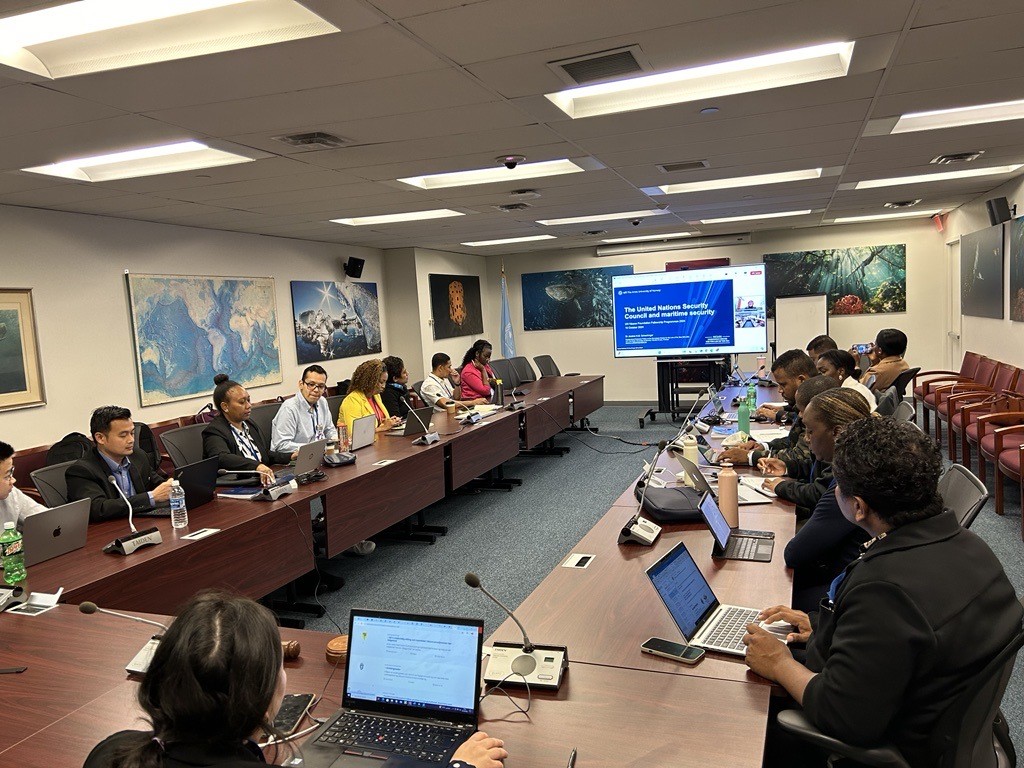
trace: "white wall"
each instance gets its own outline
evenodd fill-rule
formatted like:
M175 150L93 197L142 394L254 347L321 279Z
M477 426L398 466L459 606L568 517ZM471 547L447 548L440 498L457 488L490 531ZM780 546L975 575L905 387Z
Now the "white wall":
M384 351L384 355L392 355L402 358L409 372L411 383L425 378L422 364L423 348L419 294L416 270L416 249L412 248L388 249L383 255L384 272L387 298L387 323L392 332L389 336L389 345ZM426 309L429 314L429 304Z
M841 346L873 339L876 331L884 327L899 327L910 337L909 362L929 368L944 367L947 321L944 299L949 284L944 264L945 239L928 220L921 222L815 228L755 233L751 244L746 245L602 258L594 258L592 249L540 252L504 258L518 355L552 354L562 371L606 374L605 396L608 401L655 401L657 396L654 359L615 359L612 355L611 328L540 331L524 332L521 289L521 273L630 264L636 272L662 271L666 262L728 256L734 264L759 262L766 253L898 243L907 244L907 313L896 314L831 317L830 333ZM491 323L499 324L500 302L498 291L501 260L492 256L488 261L489 285L495 286ZM753 356L742 356L741 365L751 371Z
M102 404L122 404L132 409L135 418L151 423L194 412L209 400L209 395L145 408L140 407L123 270L160 274L275 277L283 383L255 388L251 393L255 401L295 391L300 372L291 333L292 313L289 280L337 280L343 277L341 265L349 255L367 259L361 281L378 283L384 350L388 344L381 254L378 250L159 224L97 216L0 206L0 230L3 234L0 285L13 288L32 288L47 401L46 406L0 413L0 439L22 448L51 443L70 431L87 432L90 410ZM324 363L330 382L349 377L362 357Z

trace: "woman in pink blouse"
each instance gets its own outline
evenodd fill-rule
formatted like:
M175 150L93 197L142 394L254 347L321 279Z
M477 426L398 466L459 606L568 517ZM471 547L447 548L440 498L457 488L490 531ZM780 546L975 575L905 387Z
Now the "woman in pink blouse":
M489 364L492 353L492 345L488 341L480 339L465 354L461 370L461 399L470 400L481 397L490 400L492 396L492 387L496 382L495 375Z

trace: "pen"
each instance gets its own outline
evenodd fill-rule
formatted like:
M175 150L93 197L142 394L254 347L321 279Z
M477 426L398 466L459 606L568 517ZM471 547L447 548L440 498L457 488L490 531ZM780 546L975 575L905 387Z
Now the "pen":
M567 768L574 768L575 766L577 755L577 749L574 747L571 752L568 761Z

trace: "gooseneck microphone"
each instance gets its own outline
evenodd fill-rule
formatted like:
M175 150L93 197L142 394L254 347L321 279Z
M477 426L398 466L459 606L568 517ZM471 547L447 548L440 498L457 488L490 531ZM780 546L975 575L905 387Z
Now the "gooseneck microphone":
M89 615L93 614L97 612L155 626L167 631L169 628L164 624L151 620L140 617L113 611L101 608L91 601L85 601L78 606L81 613Z
M413 445L430 445L439 441L440 438L436 431L432 431L427 424L425 424L407 398L400 396L400 400L408 407L410 413L424 429L424 434L419 438L413 441Z
M477 574L470 572L464 576L465 583L472 588L478 589L482 592L496 604L513 620L520 630L523 636L523 652L531 655L534 651L534 647L528 637L525 629L516 617L512 611L503 604L484 587Z
M651 479L657 467L657 463L668 444L663 440L658 443L658 452L644 474L637 482L637 487L642 488L637 510L623 526L618 536L617 543L635 542L649 546L653 544L660 534L662 528L656 524L640 517Z
M133 522L133 507L113 475L108 475L107 479L116 490L118 494L125 503L128 509L128 520L130 528L133 533L138 532Z
M156 526L138 532L133 522L133 509L130 502L116 481L113 475L108 475L107 479L114 487L128 508L128 520L131 532L129 535L118 538L103 547L103 553L127 555L132 553L143 547L162 543L162 536Z
M143 646L125 667L126 672L138 675L144 675L147 671L158 646L160 642L160 636L154 636ZM169 630L167 626L158 622L140 617L99 608L94 602L86 601L79 605L80 612L89 615L97 612L157 627L165 631Z

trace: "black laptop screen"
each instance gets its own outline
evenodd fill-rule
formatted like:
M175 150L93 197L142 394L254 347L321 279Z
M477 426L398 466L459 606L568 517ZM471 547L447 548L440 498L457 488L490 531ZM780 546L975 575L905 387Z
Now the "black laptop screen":
M706 580L683 543L681 541L676 547L647 571L650 578L684 637L689 642L706 619L720 604Z

